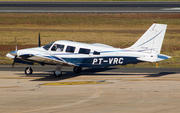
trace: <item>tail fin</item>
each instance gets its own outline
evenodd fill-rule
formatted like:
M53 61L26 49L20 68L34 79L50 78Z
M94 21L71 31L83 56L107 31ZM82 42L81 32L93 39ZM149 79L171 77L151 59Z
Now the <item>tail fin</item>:
M140 52L143 52L151 54L160 54L161 49L162 45L166 30L167 26L166 24L158 24L154 23L140 38L135 44L128 48L126 49L136 50Z

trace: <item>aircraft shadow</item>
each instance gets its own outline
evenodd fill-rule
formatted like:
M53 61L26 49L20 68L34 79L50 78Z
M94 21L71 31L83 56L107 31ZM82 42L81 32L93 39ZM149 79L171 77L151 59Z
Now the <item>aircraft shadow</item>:
M31 77L45 77L43 78L36 79L34 80L30 80L33 81L56 81L63 80L76 77L78 76L85 75L85 76L88 75L120 75L118 74L97 74L97 72L102 72L114 69L116 68L94 68L92 69L87 69L81 70L83 71L79 74L74 74L74 72L70 71L62 71L62 76L60 77L54 77L53 72L54 71L46 71L49 72L45 74L43 73L35 73L32 75L29 76Z
M45 76L42 78L40 78L32 80L30 81L54 81L65 80L71 78L77 77L82 75L85 76L91 76L93 75L95 79L96 75L98 76L102 76L100 75L105 76L112 76L110 75L115 76L115 75L120 76L127 76L125 75L129 76L144 75L146 74L133 74L134 73L130 74L124 74L126 73L122 74L106 74L102 73L104 74L90 73L75 74L72 72L66 72L66 73L61 76L62 77L54 77L54 76L53 74L49 74L49 76ZM154 74L147 74L148 75L143 77L158 77L165 76L171 74L176 74L173 72L160 72L162 73ZM44 75L43 73L42 75Z
M40 73L35 73L35 71L32 75L28 75L28 76L23 73L14 73L17 75L23 75L20 77L25 77L34 79L30 81L57 81L66 79L70 78L73 78L81 75L77 74L72 73L74 72L63 72L62 70L62 76L60 77L55 77L53 73L55 72L51 71L46 71L43 73L44 72Z
M109 75L117 76L115 75L120 76L130 76L143 75L147 75L143 77L158 77L165 76L171 74L176 74L176 72L161 72L153 74L147 74L141 73L143 74L139 73L138 74L136 73L127 73L129 74L123 73L110 73L115 71L112 70L117 68L94 68L92 69L83 69L81 73L79 74L74 74L74 72L70 71L62 71L62 76L60 77L54 77L53 71L45 71L45 73L41 72L43 73L33 73L32 75L26 76L23 74L25 73L17 73L18 75L22 75L22 76L36 78L37 76L37 79L30 80L33 81L56 81L63 80L76 77L84 75L82 76L97 76L95 75L102 76L100 75L105 76L111 76ZM99 72L104 72L104 73L97 73ZM106 72L107 70L107 73L105 73Z
M171 74L176 74L176 72L161 72L157 74L151 74L147 76L144 77L158 77L165 76Z
M90 68L82 70L82 74L84 72L90 72L94 73L98 72L102 72L112 70L117 69L119 68Z

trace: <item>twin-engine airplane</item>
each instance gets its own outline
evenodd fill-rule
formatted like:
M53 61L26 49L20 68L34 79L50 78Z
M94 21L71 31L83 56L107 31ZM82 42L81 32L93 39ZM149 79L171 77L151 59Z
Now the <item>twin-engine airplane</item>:
M158 24L154 23L140 38L135 44L130 47L124 49L116 48L113 47L108 45L97 43L88 44L84 43L69 41L64 40L60 41L56 41L48 44L44 46L40 47L40 41L39 42L39 47L26 49L16 50L9 53L6 56L12 59L14 59L13 65L13 67L15 63L19 63L30 64L30 67L25 68L25 73L26 75L30 75L34 72L33 71L31 67L34 63L38 63L44 66L45 65L56 65L56 70L54 71L54 75L59 78L62 74L61 70L62 66L71 66L75 67L73 69L74 73L80 73L82 69L82 67L87 67L94 68L107 67L117 65L136 64L142 62L156 62L167 59L171 58L172 57L166 55L160 54L160 52L165 34L167 25L163 24ZM40 36L39 39L40 40Z

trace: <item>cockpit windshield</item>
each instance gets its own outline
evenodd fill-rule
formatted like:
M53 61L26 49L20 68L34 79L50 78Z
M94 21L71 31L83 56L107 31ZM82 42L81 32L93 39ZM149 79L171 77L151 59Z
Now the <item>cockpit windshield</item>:
M48 44L43 47L45 50L49 50L49 49L52 45L54 42L52 42Z

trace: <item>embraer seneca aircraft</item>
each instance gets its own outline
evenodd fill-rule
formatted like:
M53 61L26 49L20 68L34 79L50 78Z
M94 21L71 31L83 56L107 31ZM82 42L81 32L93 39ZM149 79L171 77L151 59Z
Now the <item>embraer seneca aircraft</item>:
M44 46L40 47L40 40L39 43L39 47L26 49L16 50L9 53L6 56L12 59L14 59L13 65L13 67L15 63L19 63L30 64L30 67L25 68L25 74L28 75L32 74L33 71L31 67L34 63L38 63L44 66L45 65L56 65L56 70L55 68L54 75L59 78L62 74L61 70L62 66L71 66L75 67L73 69L74 73L80 73L82 69L82 67L87 67L94 68L107 67L117 65L136 64L142 62L156 62L167 59L171 58L172 57L166 55L160 54L160 52L165 34L167 25L163 24L158 24L154 23L140 38L135 44L130 47L124 49L116 48L113 47L108 45L97 43L88 44L84 43L69 41L64 40L60 41L56 41L48 44Z

